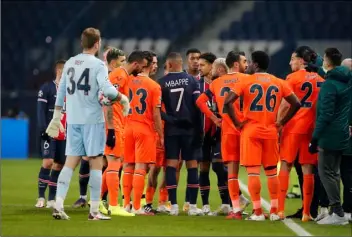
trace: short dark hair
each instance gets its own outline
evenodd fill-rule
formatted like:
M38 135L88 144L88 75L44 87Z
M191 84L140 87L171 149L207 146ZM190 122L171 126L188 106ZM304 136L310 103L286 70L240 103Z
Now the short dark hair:
M66 60L62 59L60 59L55 62L55 67L59 65L67 63L66 62Z
M319 68L315 64L318 56L316 52L308 46L300 46L293 52L296 53L296 56L303 59L305 63L305 67L306 71L311 72L317 72Z
M226 62L227 67L232 68L234 63L235 62L239 62L240 58L240 56L245 56L245 53L242 51L230 51L227 55L225 62Z
M186 51L186 56L187 56L192 53L197 53L201 54L201 51L199 49L195 48L191 48Z
M153 53L149 51L143 51L144 57L147 61L147 67L148 67L152 64L153 60Z
M340 66L342 61L342 55L338 49L336 48L328 48L325 50L325 54L326 56L330 61L333 65L334 66Z
M122 50L112 47L111 47L108 52L106 56L106 59L109 64L112 60L117 59L121 56L125 56L125 54Z
M262 51L255 51L251 54L252 62L257 64L259 68L263 70L267 70L269 66L270 61L270 57L269 56L266 52Z
M100 32L98 29L92 28L88 28L84 30L81 35L81 39L82 47L85 49L91 49L94 45L96 43L100 40L101 37Z
M170 52L167 57L167 61L169 59L174 59L181 58L182 57L180 53L174 52Z
M128 57L127 62L130 63L137 62L139 63L143 61L144 58L145 60L145 55L143 51L137 50L135 51L133 51Z
M151 51L149 51L152 55L153 57L157 57L157 54L155 52Z
M213 64L213 63L216 59L217 58L216 55L210 52L205 52L207 53L204 53L200 55L200 59L204 59L206 61L211 64Z

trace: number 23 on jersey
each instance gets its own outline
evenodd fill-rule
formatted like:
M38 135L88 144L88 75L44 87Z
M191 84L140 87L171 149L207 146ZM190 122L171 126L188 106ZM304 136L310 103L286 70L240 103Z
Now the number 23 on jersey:
M135 94L130 88L129 91L129 100L131 104L131 108L130 109L129 114L132 114L133 109L137 113L141 115L144 114L147 108L147 104L146 102L147 96L148 94L146 90L142 88L139 89L135 91ZM134 98L134 97L138 97L134 99L137 100L139 101L137 102L132 102Z

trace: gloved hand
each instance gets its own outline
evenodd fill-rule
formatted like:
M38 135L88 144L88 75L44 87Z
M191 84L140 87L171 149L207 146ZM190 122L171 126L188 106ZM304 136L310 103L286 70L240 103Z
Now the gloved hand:
M313 138L312 139L309 145L308 149L309 153L314 154L318 152L318 140Z
M45 130L44 130L40 132L41 139L45 141L49 141L49 139L50 139L48 134L47 134Z
M108 129L107 139L106 141L106 145L112 149L115 147L116 138L115 135L115 130L113 129Z
M192 121L191 123L188 119L184 118L175 118L174 117L173 122L177 127L187 129L192 128L193 126Z
M64 132L65 130L61 122L61 110L59 110L55 109L54 112L53 117L48 126L46 130L46 132L50 137L54 138L58 137L59 133L60 132Z

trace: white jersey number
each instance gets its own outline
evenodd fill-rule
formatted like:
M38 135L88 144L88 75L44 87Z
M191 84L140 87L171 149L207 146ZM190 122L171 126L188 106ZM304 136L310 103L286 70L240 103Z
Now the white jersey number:
M177 112L181 109L180 108L181 105L184 92L184 88L178 88L174 89L171 89L170 91L171 93L180 92L180 93L176 109L176 113Z

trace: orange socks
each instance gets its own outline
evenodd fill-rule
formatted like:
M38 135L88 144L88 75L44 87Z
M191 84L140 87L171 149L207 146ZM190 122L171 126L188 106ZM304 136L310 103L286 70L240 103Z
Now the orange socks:
M314 174L305 174L303 177L303 214L310 215L310 208L313 196L314 190Z
M155 188L148 185L147 189L146 190L146 203L148 204L152 204L153 202L155 192Z
M260 215L264 212L262 212L261 202L261 198L260 194L261 190L260 171L260 166L255 166L257 167L247 167L248 179L248 189L253 205L254 212L256 215Z
M278 196L279 206L279 212L284 212L285 208L285 201L288 188L289 184L289 175L288 171L284 170L280 170L279 177L279 192Z
M139 210L141 207L141 199L143 194L144 188L145 179L146 171L142 169L137 169L139 170L135 170L133 177L133 206L135 210ZM125 197L126 199L126 196Z
M275 168L276 169L265 170L265 171L267 178L269 194L271 202L271 208L270 213L277 213L278 211L278 198L279 182L277 176L277 169Z
M102 198L105 192L108 191L108 187L106 181L106 169L103 173L102 180L101 197Z
M164 188L159 188L159 203L161 204L165 204L168 200L168 192L166 188L167 187L162 187Z
M117 206L118 204L118 199L119 179L119 172L121 165L121 164L120 160L116 160L114 161L110 161L108 162L108 166L106 170L106 183L108 188L109 200L109 205L113 206Z
M239 188L238 175L236 174L228 174L228 185L229 195L232 202L233 209L235 213L240 211L241 210L240 206L239 195Z
M130 168L126 168L124 169L123 178L123 185L124 203L124 207L125 207L130 204L131 194L132 188L133 176L134 170Z
M254 174L256 175L250 174L249 173L248 182L248 190L250 194L251 199L253 203L253 208L256 215L260 215L262 214L261 201L260 193L261 191L261 185L260 178L259 174Z

